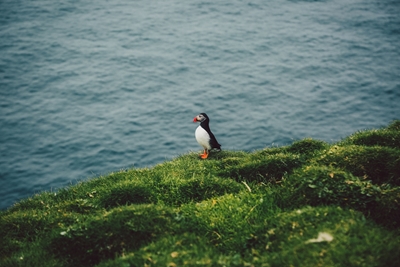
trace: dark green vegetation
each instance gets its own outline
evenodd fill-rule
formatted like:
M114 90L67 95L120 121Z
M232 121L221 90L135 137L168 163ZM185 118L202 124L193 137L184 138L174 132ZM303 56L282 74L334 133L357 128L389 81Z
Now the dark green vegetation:
M358 132L335 144L329 144L311 139L305 139L284 147L268 148L250 153L229 151L211 154L209 160L200 160L197 154L184 155L151 168L126 170L100 177L60 190L56 193L45 192L20 202L0 214L0 266L223 266L400 266L400 120L385 128Z

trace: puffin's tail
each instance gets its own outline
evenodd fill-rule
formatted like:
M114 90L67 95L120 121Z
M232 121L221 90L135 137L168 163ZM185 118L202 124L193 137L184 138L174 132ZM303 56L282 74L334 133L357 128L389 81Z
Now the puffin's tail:
M212 150L218 152L222 151L221 146L217 147L212 148Z

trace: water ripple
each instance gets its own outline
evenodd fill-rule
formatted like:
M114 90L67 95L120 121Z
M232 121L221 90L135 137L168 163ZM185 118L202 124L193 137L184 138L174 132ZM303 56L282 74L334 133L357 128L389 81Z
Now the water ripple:
M376 1L347 0L317 1L294 0L288 1L251 1L185 2L173 0L161 1L90 1L81 2L16 1L6 0L0 2L0 208L5 209L17 200L43 190L54 190L83 179L134 166L138 167L151 166L184 153L201 150L194 138L195 125L191 120L198 112L207 112L212 119L211 126L223 148L249 151L267 146L286 145L295 140L307 137L333 142L357 130L385 125L400 115L400 67L399 2L394 0Z

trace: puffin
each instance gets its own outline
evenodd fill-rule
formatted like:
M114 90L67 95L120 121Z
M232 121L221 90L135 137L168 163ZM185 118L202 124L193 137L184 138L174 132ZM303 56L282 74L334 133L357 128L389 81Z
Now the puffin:
M215 149L219 151L221 150L221 146L216 139L214 135L211 131L209 125L210 118L204 113L200 113L200 114L195 117L194 116L193 123L200 122L200 124L197 128L195 132L195 136L198 143L204 148L204 152L199 156L203 159L204 159L208 158L210 150Z

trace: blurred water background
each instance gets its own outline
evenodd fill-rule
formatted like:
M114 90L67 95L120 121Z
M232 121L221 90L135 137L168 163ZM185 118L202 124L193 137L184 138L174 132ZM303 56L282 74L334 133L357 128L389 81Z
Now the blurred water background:
M42 191L53 191L85 179L132 167L150 167L183 154L201 150L194 137L195 125L191 119L200 112L206 112L211 117L211 128L224 149L251 151L272 146L288 145L294 141L308 137L333 143L356 131L384 126L400 116L400 0L322 0L318 1L284 0L223 0L219 1L137 0L91 0L47 1L0 0L0 209L5 209L20 199Z

